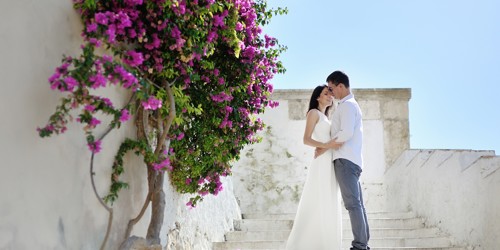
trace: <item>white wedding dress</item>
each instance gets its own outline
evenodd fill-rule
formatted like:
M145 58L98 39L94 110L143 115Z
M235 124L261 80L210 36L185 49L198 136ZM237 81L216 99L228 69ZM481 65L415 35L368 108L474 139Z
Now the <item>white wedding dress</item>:
M340 192L333 167L331 151L328 151L312 161L302 193L292 230L287 241L286 248L288 250L341 250L342 232L341 203L341 197ZM312 138L321 142L326 142L330 140L330 129L331 124L327 116L318 111L320 118L313 131Z

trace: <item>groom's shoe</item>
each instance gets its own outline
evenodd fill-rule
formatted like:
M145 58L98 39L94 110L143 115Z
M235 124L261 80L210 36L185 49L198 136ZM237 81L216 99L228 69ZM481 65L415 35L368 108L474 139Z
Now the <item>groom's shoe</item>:
M365 249L360 249L356 247L351 247L350 250L363 250ZM370 247L365 248L368 250L370 250Z

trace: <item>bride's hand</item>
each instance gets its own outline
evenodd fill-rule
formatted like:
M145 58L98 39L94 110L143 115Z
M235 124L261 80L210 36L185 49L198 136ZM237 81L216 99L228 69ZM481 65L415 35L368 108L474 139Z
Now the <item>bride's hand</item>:
M317 148L315 149L314 158L316 158L318 157L327 151L329 149L325 148Z

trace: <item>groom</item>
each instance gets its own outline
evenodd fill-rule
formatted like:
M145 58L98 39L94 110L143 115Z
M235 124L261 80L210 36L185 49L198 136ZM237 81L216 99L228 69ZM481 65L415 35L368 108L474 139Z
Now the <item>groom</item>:
M363 135L362 114L358 104L351 93L348 76L344 73L340 71L335 71L328 76L326 80L330 91L336 99L340 101L332 116L331 134L333 139L329 147L334 149L332 158L337 181L338 181L345 207L349 212L350 219L354 238L351 250L368 249L369 232L369 228L365 209L363 203L362 190L359 180L363 165L362 158L362 143ZM337 146L339 142L344 144L339 147Z

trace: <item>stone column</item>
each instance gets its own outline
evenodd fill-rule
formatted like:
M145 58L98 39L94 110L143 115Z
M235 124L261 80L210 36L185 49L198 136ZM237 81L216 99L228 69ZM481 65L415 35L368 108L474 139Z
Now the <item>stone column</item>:
M409 116L408 103L411 97L411 89L405 88L399 89L354 89L353 93L358 101L364 113L364 120L374 119L382 121L383 127L383 133L385 160L386 167L390 167L402 152L410 148L409 137Z

